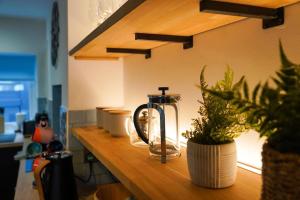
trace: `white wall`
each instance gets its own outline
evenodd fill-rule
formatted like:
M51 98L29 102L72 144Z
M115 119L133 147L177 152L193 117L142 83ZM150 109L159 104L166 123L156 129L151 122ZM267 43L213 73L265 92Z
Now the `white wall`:
M69 110L79 110L92 109L98 106L114 106L118 107L123 105L123 89L122 85L123 81L123 67L121 61L78 61L71 59L69 61Z
M25 0L27 1L21 0L0 0L0 5L1 3L0 10L0 15L7 16L25 18L46 19L48 15L48 13L44 11L51 7L50 0Z
M197 110L199 105L196 101L201 98L200 92L195 86L199 81L199 75L202 67L207 64L206 74L206 78L209 84L213 84L218 80L222 78L227 65L230 65L234 70L236 79L245 74L252 88L256 82L267 80L280 66L278 44L279 37L281 38L288 56L295 62L300 62L300 22L299 17L300 7L300 3L295 5L287 7L286 12L285 24L279 27L263 30L261 20L249 19L220 28L203 33L194 37L194 45L193 49L183 50L181 44L169 44L152 50L152 59L144 59L144 56L139 55L131 56L124 58L124 84L125 106L133 111L139 105L147 102L147 94L153 93L157 93L158 86L170 86L170 93L178 93L182 96L180 117L181 115L181 131L189 129L192 118L197 116ZM261 158L260 154L263 141L258 139L258 135L252 132L242 136L237 140L238 146L238 160L257 167L261 167Z
M67 82L68 77L67 73L68 65L68 26L67 9L68 5L67 4L67 0L60 0L56 2L58 2L59 14L59 45L58 52L57 63L56 67L53 67L51 61L51 26L52 8L52 4L55 0L50 0L52 1L49 8L48 12L47 25L47 71L48 75L47 80L47 96L49 100L52 100L52 85L62 85L62 104L66 107L68 106L67 102L68 94L68 80Z
M123 106L123 68L122 61L82 61L76 60L72 57L69 57L68 79L68 99L69 97L68 104L69 110L77 110L92 109L98 106ZM70 50L76 45L88 34L95 28L95 24L91 19L90 15L91 9L90 1L74 0L68 0L68 48Z
M32 116L36 111L37 104L36 101L36 92L38 97L47 97L47 90L45 90L47 85L47 71L46 64L47 66L46 57L46 23L41 20L28 19L20 18L12 18L0 16L0 52L7 52L20 53L33 54L37 56L37 78L36 83L37 87L37 91L33 93L34 98L32 98L31 111Z

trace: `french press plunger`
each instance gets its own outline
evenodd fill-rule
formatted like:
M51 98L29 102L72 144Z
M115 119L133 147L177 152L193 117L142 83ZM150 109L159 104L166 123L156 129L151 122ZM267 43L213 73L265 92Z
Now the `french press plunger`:
M147 104L142 104L135 110L134 115L134 124L137 132L139 136L143 141L149 145L149 151L151 157L160 158L161 163L166 163L166 160L180 155L179 127L178 118L178 102L180 99L180 95L174 94L167 94L164 92L170 88L166 87L159 87L159 90L163 92L160 94L148 95L149 101ZM139 122L139 116L142 110L148 109L149 120L148 124L147 132L143 131ZM153 119L159 119L160 124L159 128L154 128L158 126L153 125L157 121Z

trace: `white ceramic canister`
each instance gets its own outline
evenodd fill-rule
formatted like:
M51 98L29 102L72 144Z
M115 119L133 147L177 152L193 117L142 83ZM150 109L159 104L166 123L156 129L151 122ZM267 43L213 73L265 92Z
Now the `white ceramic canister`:
M101 107L96 107L96 124L97 128L101 128L100 123L100 113Z
M96 123L98 128L103 128L103 121L102 110L108 107L96 107L96 116L97 122Z
M131 111L129 110L117 109L113 109L115 110L108 110L109 116L108 118L109 122L108 132L112 133L113 130L115 125L117 125L119 124L114 121L119 120L117 116L114 115L120 115L126 118L124 123L126 123L125 129L125 133L126 132L128 136L129 134L129 129L131 117Z
M119 113L123 111L119 109L111 109L107 110L107 111L105 115L106 118L105 119L107 125L105 130L106 130L110 133L111 133L112 125L112 118L113 120L112 115L112 113Z
M121 108L117 108L109 107L110 108L106 108L102 109L101 116L102 120L103 118L102 125L105 131L109 132L110 122L110 118L109 111L118 110Z
M109 131L112 136L117 137L127 136L128 135L127 131L130 120L131 111L127 110L116 110L114 111L109 111L110 117L110 126Z

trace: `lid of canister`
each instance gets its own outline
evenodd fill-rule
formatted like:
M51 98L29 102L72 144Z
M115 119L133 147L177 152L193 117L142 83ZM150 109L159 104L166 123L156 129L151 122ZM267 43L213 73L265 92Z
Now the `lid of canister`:
M106 111L110 111L123 109L119 107L108 107L101 110Z
M131 114L131 111L129 110L112 110L107 112L111 113L109 114L118 115L127 115Z
M95 108L98 110L101 110L106 108L110 108L108 107L102 107L100 106Z

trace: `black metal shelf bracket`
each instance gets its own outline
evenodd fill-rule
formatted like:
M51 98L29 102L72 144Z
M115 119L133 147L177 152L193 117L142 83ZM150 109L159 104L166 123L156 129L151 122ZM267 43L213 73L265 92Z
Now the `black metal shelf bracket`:
M137 54L144 54L146 59L151 58L151 49L141 49L125 48L106 48L106 52L111 53L120 53Z
M183 49L193 48L193 36L185 36L171 35L161 34L143 33L135 33L135 40L144 40L159 41L170 42L183 43Z
M230 15L246 17L254 18L258 18L263 20L263 29L265 29L284 24L284 9L283 7L275 9L274 8L270 8L248 5L234 3L209 0L200 0L200 12L205 12L219 14Z

